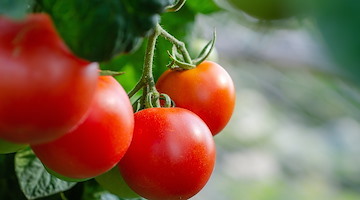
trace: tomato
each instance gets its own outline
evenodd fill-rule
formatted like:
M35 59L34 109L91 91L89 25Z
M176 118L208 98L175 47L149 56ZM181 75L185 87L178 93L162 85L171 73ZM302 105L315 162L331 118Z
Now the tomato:
M14 21L0 15L0 112L0 138L16 143L41 143L53 140L63 135L84 119L92 101L94 95L97 82L98 72L98 64L89 62L76 57L70 52L56 32L50 18L45 14L33 14L21 21Z
M26 144L17 144L13 143L3 140L0 139L0 154L12 153L17 151L29 145Z
M118 167L114 167L114 168L107 172L99 176L95 177L95 179L99 184L101 186L106 190L122 198L136 198L140 196L134 192L126 183L123 178L118 169Z
M228 0L232 5L250 15L256 18L264 20L274 20L287 18L292 16L296 13L294 8L296 1L294 0Z
M163 73L157 81L156 86L159 92L168 94L178 107L186 108L201 117L210 129L213 135L215 135L223 129L231 118L235 104L235 90L233 82L229 74L219 65L214 62L204 61L194 69L182 71L176 71L168 70Z
M129 99L126 93L119 83L112 76L101 76L96 90L95 97L90 109L89 114L83 123L65 135L51 142L37 145L30 145L36 155L47 168L63 176L73 179L84 179L97 176L109 170L115 166L123 156L130 144L132 138L134 123L133 110Z
M120 172L128 186L142 197L153 200L159 199L187 199L193 196L201 190L208 180L213 170L215 159L215 147L214 140L209 129L203 121L196 115L190 111L182 108L148 108L135 113L135 123L133 140L128 150L123 158L118 164Z

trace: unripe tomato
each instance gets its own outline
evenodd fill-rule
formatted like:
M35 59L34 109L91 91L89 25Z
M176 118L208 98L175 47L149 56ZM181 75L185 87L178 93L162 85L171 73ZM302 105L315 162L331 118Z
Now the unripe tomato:
M182 108L148 108L135 113L135 123L133 140L128 150L123 158L118 164L120 172L128 186L141 196L148 199L155 200L187 199L198 193L204 186L207 182L213 170L215 159L215 146L213 138L209 129L203 121L196 115L190 111Z
M50 18L45 14L33 14L21 21L14 21L3 16L0 16L0 132L0 138L16 143L41 143L53 140L63 135L84 119L93 98L96 86L98 74L98 65L95 63L90 63L76 57L70 52L56 32Z
M167 70L161 75L156 84L156 86L159 92L168 94L175 103L177 107L185 108L197 114L209 127L213 135L215 135L223 129L231 118L235 104L235 90L233 82L229 74L219 65L214 62L205 61L193 69L182 71Z
M17 144L13 143L0 139L0 154L4 154L16 152L17 151L29 145L25 144Z
M47 168L63 176L73 179L84 179L97 176L109 170L115 166L123 156L130 144L133 132L134 120L132 107L129 99L126 93L119 83L112 76L100 76L94 99L90 108L89 114L83 123L70 132L59 138L51 142L43 144L33 145L31 147L36 155Z
M114 168L107 172L99 176L95 177L95 179L99 184L101 186L106 190L113 194L114 194L122 198L134 198L141 197L137 194L127 185L119 171L118 167L114 167Z

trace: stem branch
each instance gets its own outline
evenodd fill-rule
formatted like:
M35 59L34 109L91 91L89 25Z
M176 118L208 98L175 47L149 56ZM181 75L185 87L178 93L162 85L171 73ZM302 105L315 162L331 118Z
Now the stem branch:
M160 26L156 26L153 33L149 36L145 55L143 69L142 75L140 79L135 86L128 94L129 98L133 97L139 90L143 89L143 92L142 97L140 100L140 105L141 107L146 104L146 97L148 93L158 93L155 86L155 82L153 77L153 73L152 69L153 65L153 60L155 49L157 39L161 32L162 31L157 28Z
M188 52L185 46L185 43L179 40L173 36L165 30L158 24L156 29L158 29L160 33L165 39L169 41L176 46L176 47L181 53L183 57L185 62L191 64L192 64L192 60L189 53Z

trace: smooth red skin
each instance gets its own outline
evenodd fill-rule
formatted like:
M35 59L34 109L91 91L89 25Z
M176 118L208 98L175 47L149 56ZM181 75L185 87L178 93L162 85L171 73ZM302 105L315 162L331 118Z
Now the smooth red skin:
M213 170L215 161L215 146L213 138L210 131L204 122L195 114L185 109L179 108L149 108L135 113L135 124L133 140L127 152L118 165L121 173L128 186L141 196L150 200L160 200L187 199L198 193L204 186L207 182Z
M235 105L235 90L233 82L229 74L219 65L210 61L205 61L193 69L182 71L166 70L159 78L156 84L158 91L162 93L168 94L178 107L186 108L201 117L210 129L213 135L215 135L221 131L228 123L232 115Z
M39 143L51 141L63 135L84 119L93 98L98 78L98 65L75 57L67 48L56 32L49 17L45 14L33 14L21 21L13 21L0 15L0 134L0 138L16 143Z
M132 107L129 99L126 93L119 83L112 76L100 76L97 88L94 101L91 106L89 114L83 123L79 125L76 129L56 140L45 144L33 145L31 147L36 155L46 167L63 176L75 179L83 179L97 176L109 170L115 166L123 156L128 148L132 139L134 124L134 116Z

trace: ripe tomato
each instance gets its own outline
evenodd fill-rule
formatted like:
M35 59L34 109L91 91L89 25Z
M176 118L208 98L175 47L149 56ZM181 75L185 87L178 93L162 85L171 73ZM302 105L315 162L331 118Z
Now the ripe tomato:
M89 114L83 123L82 123L75 129L61 137L51 142L43 144L33 145L31 147L36 155L47 168L63 176L73 179L84 179L97 176L109 170L115 166L123 156L130 144L132 138L134 123L133 110L129 99L126 93L119 83L112 76L100 76L98 86L95 94L95 98L90 109Z
M50 141L61 136L70 130L82 120L87 112L93 98L96 86L98 74L98 65L94 63L91 64L74 56L65 45L55 30L49 17L45 14L32 14L22 21L14 21L0 15L0 113L0 138L17 143L40 143Z
M123 158L118 164L120 171L126 183L137 193L145 198L153 200L176 199L188 199L200 191L208 180L213 170L215 159L215 146L213 138L209 129L203 121L196 115L190 111L182 108L148 108L135 113L135 123L133 140L128 150Z
M192 70L176 71L168 70L163 73L157 81L156 86L159 92L168 94L175 103L177 107L185 108L200 116L209 127L213 135L215 135L223 129L231 118L235 104L235 91L233 81L227 72L219 65L213 62L205 61Z
M99 176L95 177L95 179L99 184L101 186L106 190L122 198L134 198L141 197L133 191L126 183L123 178L118 169L118 167L114 167L114 168L107 172Z
M12 153L17 151L29 145L25 144L16 144L6 141L0 139L0 154L3 154Z

